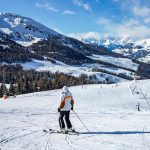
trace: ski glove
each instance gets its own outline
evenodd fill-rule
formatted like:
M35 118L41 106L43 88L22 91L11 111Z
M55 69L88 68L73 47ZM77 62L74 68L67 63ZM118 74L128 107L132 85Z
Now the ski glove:
M73 110L73 107L71 107L71 110Z
M58 112L60 112L60 108L58 108Z

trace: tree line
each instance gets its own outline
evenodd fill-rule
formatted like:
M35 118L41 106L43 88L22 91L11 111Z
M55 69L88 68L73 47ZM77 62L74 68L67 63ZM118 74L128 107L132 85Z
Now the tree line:
M21 65L17 64L15 65L0 65L0 84L1 82L0 89L0 97L1 97L5 94L9 95L10 96L28 93L40 91L43 91L57 89L61 88L65 85L68 86L72 86L84 84L91 84L92 82L87 75L82 74L78 77L74 77L63 73L61 72L57 72L53 73L49 71L42 71L40 72L32 69L30 70L24 70ZM5 84L9 84L9 89L8 87L7 89Z

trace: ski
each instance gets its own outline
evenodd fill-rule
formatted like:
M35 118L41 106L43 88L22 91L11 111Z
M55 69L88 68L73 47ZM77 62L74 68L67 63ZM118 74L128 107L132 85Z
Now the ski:
M55 133L64 134L68 134L68 132L62 132L57 130L49 129L48 130L44 129L43 131L46 133Z
M76 131L72 131L74 132L70 131L62 132L57 130L51 129L47 129L49 130L44 129L43 132L53 134L54 133L58 134L56 133L60 134L64 134L75 135L79 135L80 133Z
M68 131L68 134L71 135L79 135L81 133L76 131L71 132L73 131Z

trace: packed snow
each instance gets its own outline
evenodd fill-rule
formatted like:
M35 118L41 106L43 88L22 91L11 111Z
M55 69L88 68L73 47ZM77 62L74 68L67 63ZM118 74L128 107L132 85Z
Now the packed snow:
M107 85L103 84L99 85L88 85L71 87L69 88L73 95L75 100L75 105L74 110L89 130L88 132L73 112L71 112L71 120L75 129L81 133L79 135L51 134L46 134L41 130L50 128L59 130L58 120L59 114L57 109L60 99L61 89L50 91L27 94L4 100L0 98L0 150L36 150L34 149L44 150L52 149L59 150L100 150L98 149L107 150L150 150L150 144L150 107L147 102L150 101L150 80L144 80L142 81L136 81ZM140 103L140 111L137 110L137 104ZM147 101L143 97L142 92L147 97Z
M137 70L139 65L131 61L133 60L126 58L118 58L105 55L91 55L93 56L88 56L93 59L99 60L110 63L115 65L120 66L127 68L134 69L132 70Z
M33 60L33 61L20 64L22 65L24 69L34 69L38 71L50 71L54 73L57 72L62 72L69 75L73 76L78 77L82 74L85 74L89 76L96 75L98 81L105 81L106 78L109 78L110 81L115 82L120 82L124 81L124 79L111 75L99 72L95 72L91 70L96 67L104 69L102 65L98 64L84 64L80 66L70 66L63 63L57 60L55 64L48 61ZM120 69L120 73L124 73L126 72ZM119 69L117 72L119 73ZM112 71L113 73L113 70Z

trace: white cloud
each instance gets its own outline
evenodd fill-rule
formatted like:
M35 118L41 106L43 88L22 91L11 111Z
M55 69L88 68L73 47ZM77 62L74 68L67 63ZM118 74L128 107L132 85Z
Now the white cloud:
M120 7L125 13L124 17L120 18L120 20L119 22L115 22L115 19L105 18L98 18L96 23L98 24L100 28L102 33L105 33L111 36L130 37L128 36L135 38L150 38L150 17L150 7L148 7L147 1L135 0L113 0L114 2L118 2ZM126 12L130 13L130 15L126 14ZM118 20L117 17L116 19Z
M84 33L69 33L68 36L71 37L72 37L79 40L91 38L91 39L100 40L101 36L100 33L96 32L88 32Z
M148 17L144 19L144 21L146 24L150 24L150 18Z
M73 0L73 3L77 6L79 6L83 8L88 11L92 11L91 6L90 8L90 4L83 2L83 0Z
M51 6L50 5L49 3L43 4L36 3L35 6L39 8L46 8L44 9L49 10L55 12L59 12L59 10Z
M139 21L134 19L130 19L126 21L126 23L125 21L123 25L127 28L134 28L135 26L139 26Z
M150 16L150 8L144 6L142 7L138 6L134 6L132 10L134 14L134 15L142 17Z
M98 18L97 23L98 24L102 26L105 26L106 24L106 26L110 24L110 20L106 18L100 17L102 18Z
M127 28L125 25L121 25L116 28L118 28L115 32L118 36L123 37L132 37L142 39L140 38L145 38L149 37L150 33L150 28L145 27L147 26L141 25L130 27Z
M70 10L66 10L62 13L65 14L70 15L74 15L75 13L75 12Z
M142 38L146 38L150 36L150 27L148 27L144 25L139 21L135 19L127 19L121 23L115 23L112 21L108 19L102 18L98 18L97 23L103 30L104 31L109 35L121 37L125 37Z
M147 0L121 0L123 1L119 0L114 0L112 1L117 1L121 2L119 3L122 9L128 11L134 15L134 17L145 17L150 15L150 7L148 5Z

